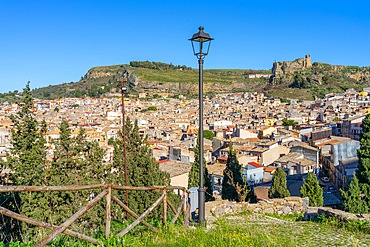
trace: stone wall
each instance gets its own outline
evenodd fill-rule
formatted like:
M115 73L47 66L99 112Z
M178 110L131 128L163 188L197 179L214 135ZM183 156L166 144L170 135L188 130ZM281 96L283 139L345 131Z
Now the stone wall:
M308 207L309 202L307 198L295 197L287 197L283 199L277 199L261 200L257 203L249 203L245 202L239 203L227 201L206 202L206 213L210 214L218 218L224 215L235 214L245 211L250 211L258 213L279 214L288 214L305 213Z
M334 217L341 221L356 220L370 220L370 214L356 214L350 213L340 210L327 207L310 207L305 213L304 217L306 221L307 220L313 219L319 216L329 216Z
M304 214L304 219L307 220L315 219L319 216L329 216L336 217L339 221L358 220L370 220L370 214L356 214L350 213L340 210L327 207L309 207L309 198L291 197L287 197L283 199L277 199L261 200L257 203L252 203L244 202L240 203L223 200L215 201L206 203L206 220L214 221L217 218L227 215L231 215L243 212L244 211L249 211L257 213L272 214L297 214L299 213Z

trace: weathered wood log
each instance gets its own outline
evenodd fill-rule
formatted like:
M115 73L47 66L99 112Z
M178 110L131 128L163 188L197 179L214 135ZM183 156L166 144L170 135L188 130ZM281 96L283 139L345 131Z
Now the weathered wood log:
M65 229L70 225L87 211L107 194L111 195L107 196L106 215L106 236L110 236L111 212L111 198L120 205L131 215L137 220L119 234L123 236L140 222L141 222L151 230L153 231L157 231L157 229L146 222L144 219L160 202L163 198L164 208L163 222L167 222L167 204L170 205L171 209L177 217L171 221L175 222L179 215L178 213L181 208L175 212L173 206L167 198L166 194L167 190L182 190L186 200L186 193L188 193L186 188L178 186L151 186L145 187L125 186L106 184L94 184L96 185L74 186L0 186L0 193L13 192L31 192L54 191L76 191L83 190L102 189L100 188L109 189L104 191L82 209L80 210L60 226L51 225L41 221L34 220L30 218L23 218L27 223L41 225L46 228L53 229L52 234L48 235L44 240L35 246L43 246L48 243L57 236L63 233L71 236L75 236L95 244L97 240L76 232ZM139 216L136 214L117 198L112 195L111 188L119 190L139 190L137 191L163 190L164 194L149 208L145 211L143 215ZM186 202L182 204L184 208L183 210L185 222L185 225L188 225L189 219L188 220L189 215ZM26 216L16 216L21 220L19 217L24 217ZM181 218L179 218L179 219L181 223Z
M182 211L181 210L184 203L184 198L183 196L178 207L177 212L174 207L168 199L168 205L169 205L171 209L174 214L174 218L171 220L171 224L174 224L177 219L179 220L182 225L183 223L181 219L180 217L179 219L179 215L180 215Z
M136 219L140 217L139 216L123 203L123 202L113 195L112 196L112 200L116 202L118 204L127 212ZM142 225L143 224L148 227L148 228L154 232L157 232L157 229L148 223L143 219L141 221Z
M163 224L165 224L167 220L167 192L165 188L163 191L164 196L163 199Z
M67 191L84 190L93 189L106 188L110 185L97 184L98 185L73 186L0 186L0 192L13 192L32 191L36 192L45 191Z
M183 191L184 193L183 194L185 198L185 202L183 212L184 216L185 226L189 226L189 221L191 205L189 198L190 198L190 192L185 189Z
M137 219L132 223L125 229L118 234L118 236L122 237L123 236L126 234L138 224L143 219L148 215L149 215L149 213L153 211L156 206L162 201L165 195L166 194L162 194L158 200L151 206Z
M108 193L106 197L106 238L108 238L110 234L111 218L111 187L108 188Z
M46 237L40 242L35 245L35 247L41 247L46 245L55 238L65 231L67 227L68 227L75 222L78 218L84 214L92 207L104 197L108 192L108 190L105 190L102 192L91 201L83 208L81 209L66 221L59 226L59 227Z
M141 191L150 190L165 190L163 189L172 190L183 190L184 188L185 187L175 186L153 186L145 187L125 186L105 184L97 184L95 185L73 186L0 186L0 193L11 192L34 191L34 192L47 191L71 191L80 190L97 189L102 188L106 189L109 187L120 190L137 190Z
M128 189L129 190L136 190L140 191L153 190L165 190L163 189L172 190L179 190L177 189L183 190L184 188L185 187L175 186L153 186L141 187L129 186L111 185L113 189L124 190Z
M54 230L58 228L60 227L55 225L54 225L41 221L32 219L28 217L19 214L7 209L0 206L0 213L4 215L24 222L29 224L48 229ZM76 232L67 229L62 233L64 234L81 239L96 245L98 244L98 240L80 233Z

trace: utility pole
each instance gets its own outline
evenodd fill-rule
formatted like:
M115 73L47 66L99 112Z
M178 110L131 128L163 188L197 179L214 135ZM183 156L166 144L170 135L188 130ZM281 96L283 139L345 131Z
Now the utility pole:
M127 165L126 144L126 136L125 115L125 109L124 98L126 91L127 93L127 88L125 85L126 82L127 84L129 73L126 69L123 73L119 73L117 79L120 83L121 89L121 104L122 118L122 122L123 150L123 158L124 168L125 182L125 186L128 186L128 175ZM125 191L126 199L126 203L128 207L129 205L129 198L128 196L129 192L127 188ZM129 215L127 211L126 212L126 219L128 219Z

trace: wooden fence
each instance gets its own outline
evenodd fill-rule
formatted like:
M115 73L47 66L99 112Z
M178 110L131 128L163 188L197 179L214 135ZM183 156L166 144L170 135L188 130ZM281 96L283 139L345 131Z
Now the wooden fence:
M74 191L96 189L104 189L102 192L90 201L82 208L59 226L51 224L24 216L0 206L0 213L11 218L37 226L52 230L52 232L41 241L34 246L44 246L46 245L59 235L64 234L84 240L94 244L98 244L98 240L83 234L66 229L80 217L105 197L106 197L106 222L105 233L106 237L110 237L111 223L111 202L112 200L122 207L122 208L136 220L119 233L118 236L124 236L137 225L141 223L151 230L157 232L156 228L148 223L144 220L157 206L163 203L163 222L167 222L167 210L168 206L172 211L175 217L171 220L171 224L174 224L176 220L187 226L189 223L189 217L187 201L187 192L186 188L177 186L158 186L144 187L122 186L107 184L108 185L99 184L97 185L75 186L0 186L0 193L11 192L31 192L54 191ZM161 196L144 212L139 216L134 212L123 202L112 194L112 189L119 190L138 190L142 191L157 190L163 192ZM175 190L182 191L180 204L176 210L167 197L167 191L171 190ZM179 217L182 213L184 220Z

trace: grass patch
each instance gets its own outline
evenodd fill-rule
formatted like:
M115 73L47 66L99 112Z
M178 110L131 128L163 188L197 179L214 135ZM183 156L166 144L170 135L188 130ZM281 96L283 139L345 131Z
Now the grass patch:
M149 231L145 228L140 228L122 238L117 238L113 237L108 239L100 238L99 246L115 247L120 246L187 247L220 246L264 246L278 247L315 246L370 246L370 235L365 233L360 229L368 229L369 223L340 223L330 218L323 218L316 222L301 221L303 215L264 215L247 212L233 216L227 217L217 220L211 229L194 227L186 228L181 225L159 225L159 231L155 233ZM64 236L60 236L48 246L73 246L82 247L93 246L91 244ZM33 246L20 243L13 243L10 247L21 246ZM0 247L5 246L0 244Z
M323 225L333 227L351 232L355 232L362 233L370 234L370 221L366 220L355 220L341 221L334 217L319 217L317 221L319 223Z

